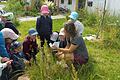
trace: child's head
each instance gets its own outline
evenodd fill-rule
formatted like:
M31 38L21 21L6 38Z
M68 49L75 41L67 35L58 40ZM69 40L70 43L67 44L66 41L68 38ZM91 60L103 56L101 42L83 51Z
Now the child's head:
M42 15L47 16L49 15L49 9L47 5L43 5L41 6L41 10L40 10Z
M50 38L51 41L56 42L59 36L57 32L53 32Z
M30 28L28 32L29 35L31 39L36 39L36 35L39 34L37 32L34 28Z
M4 20L13 20L14 16L13 13L9 12L4 14L3 13L2 18Z
M61 28L59 35L59 39L63 41L64 41L65 37L64 30L64 28Z
M5 43L8 44L12 43L13 41L13 40L9 38L5 38Z
M78 13L76 12L71 12L71 15L70 13L69 18L75 21L78 19Z
M22 46L20 42L15 41L15 43L14 41L11 45L11 51L12 51L16 53L18 53L22 51Z
M15 40L18 39L19 36L11 29L7 28L5 28L0 31L2 32L4 39L5 37L5 42L8 43L10 43Z

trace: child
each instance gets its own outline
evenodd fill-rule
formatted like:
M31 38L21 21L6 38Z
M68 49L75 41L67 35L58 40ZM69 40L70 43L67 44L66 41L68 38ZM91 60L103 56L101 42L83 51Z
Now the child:
M36 38L37 33L38 34L34 28L30 28L32 29L29 29L28 35L29 34L26 38L23 43L23 52L25 56L26 60L30 61L32 56L36 64L36 55L38 52L38 46Z
M12 22L13 17L14 19L13 13L9 13L11 12L7 13L6 12L3 16L2 14L2 18L1 18L4 23L4 28L9 28L13 30L18 36L20 33L16 28L14 24Z
M7 28L5 28L0 31L2 32L5 39L5 45L6 49L9 54L9 57L11 55L10 46L13 41L17 40L19 36L11 29Z
M12 65L12 67L14 71L19 70L24 70L25 66L25 64L23 64L27 61L24 59L24 56L22 52L22 46L20 42L15 41L15 43L14 41L11 45L11 48L10 48L12 52L11 59L13 60Z
M51 42L53 45L53 43L58 41L59 39L59 32L53 32L51 36L50 37Z
M52 49L54 45L55 46L56 46L60 48L65 48L67 44L67 43L64 33L64 28L62 28L59 33L57 32L53 32L53 35L52 33L50 40L51 38L51 43L49 44Z
M14 31L8 28L5 28L1 30L0 33L0 53L1 51L0 56L2 57L6 57L10 58L10 56L7 51L8 49L9 50L8 46L5 47L6 42L10 42L11 44L12 40L16 40L19 36L18 35L14 33ZM7 50L5 49L7 48ZM5 41L5 39L6 39L6 40Z
M64 32L64 28L61 28L59 35L60 42L59 47L60 48L65 48L67 44L66 38Z
M47 5L43 5L41 8L41 15L38 19L37 17L36 28L36 29L38 33L39 37L40 35L41 44L41 48L43 53L44 53L44 49L43 46L44 48L45 38L47 40L47 44L49 48L50 38L51 33L52 35L52 20L50 16L49 15L49 10Z
M77 35L80 36L82 35L84 29L84 25L79 21L77 20L78 18L78 13L76 12L72 12L69 17L70 17L70 20L68 20L73 22L75 26L77 31Z
M53 49L53 53L57 53L57 50L55 49L54 48L55 45L57 48L65 48L67 44L67 43L64 33L64 28L62 28L59 33L58 35L58 32L53 32L52 36L51 34L51 40L53 41L50 41L54 43L50 43L50 47Z
M10 63L14 60L9 60L8 58L4 57L0 57L0 80L8 80L8 76L10 72L10 69L7 68L12 64Z
M2 19L1 21L2 15L1 13L0 15L0 32L4 27L4 25Z
M50 38L51 42L50 41L49 45L52 49L52 53L56 52L56 50L54 50L53 46L55 45L59 47L59 32L53 32Z

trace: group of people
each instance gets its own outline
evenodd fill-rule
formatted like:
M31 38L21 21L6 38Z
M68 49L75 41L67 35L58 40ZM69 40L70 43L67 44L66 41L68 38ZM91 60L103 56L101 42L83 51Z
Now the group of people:
M70 17L69 15L70 20L68 20L63 26L65 27L61 28L60 33L59 31L53 32L52 18L49 15L49 9L47 5L43 5L40 10L41 14L41 16L37 18L36 25L36 29L32 28L31 27L28 31L28 35L24 38L26 39L21 43L17 40L21 34L16 28L14 25L11 20L11 17L13 17L13 14L7 14L1 15L0 29L0 80L8 80L12 77L9 75L17 71L22 72L24 71L25 67L26 63L27 64L31 65L32 58L36 65L36 56L39 51L39 48L37 42L37 36L41 37L40 38L40 49L42 53L40 54L43 56L45 55L44 50L44 44L46 39L48 48L51 48L58 60L62 60L63 58L67 63L67 61L71 61L74 65L82 65L88 62L88 52L84 41L82 37L82 35L84 28L83 24L77 20L78 16L78 13L76 12L71 12ZM5 25L4 26L4 27L1 26Z
M23 74L24 74L25 69L25 65L30 65L31 67L31 61L33 57L35 63L36 65L36 55L38 52L39 51L37 42L36 41L36 35L38 34L36 30L34 28L30 28L28 31L28 35L26 36L24 41L22 42L24 43L22 43L17 40L21 34L20 32L15 26L12 21L13 17L13 14L9 13L11 14L5 13L7 14L4 14L0 16L1 18L0 25L1 23L0 27L1 31L0 29L0 80L17 80L17 78Z
M88 52L84 41L82 37L82 34L84 30L84 27L82 23L78 20L77 20L79 15L78 14L77 12L71 12L71 14L69 16L70 19L65 23L64 22L63 29L62 27L59 33L59 31L57 32L53 32L52 29L52 20L50 16L49 15L49 10L47 5L43 5L41 8L41 16L37 18L36 27L36 31L37 29L38 34L40 37L41 44L41 48L44 54L44 46L45 40L46 38L48 47L52 48L54 52L55 49L55 54L58 59L60 60L64 59L66 61L70 61L75 65L81 64L80 65L84 64L88 62Z

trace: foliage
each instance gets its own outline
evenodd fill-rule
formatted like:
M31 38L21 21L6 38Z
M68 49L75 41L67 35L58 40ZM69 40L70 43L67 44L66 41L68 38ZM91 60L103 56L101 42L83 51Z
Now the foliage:
M85 9L82 9L78 11L79 15L79 19L77 20L81 20L79 21L83 22L84 26L88 28L89 26L90 28L88 29L93 29L93 28L97 29L95 31L97 32L92 31L94 35L95 34L98 34L99 30L101 32L99 33L102 40L102 44L101 48L105 48L112 49L110 48L118 49L120 48L120 44L119 42L120 38L119 34L120 30L120 26L119 22L120 22L119 16L115 16L111 15L107 12L106 13L104 21L102 26L100 26L100 23L102 19L101 14L97 13L99 12L92 13L88 13ZM92 34L90 33L88 32L88 34Z
M23 0L18 0L20 1L16 0L8 0L6 7L6 10L9 11L14 12L15 15L20 16L26 16L24 15L31 16L37 16L39 12L39 7L41 6L41 2L44 0L32 0L31 5L32 6L27 6L27 3ZM28 7L28 8L27 9L27 7Z
M14 13L15 15L20 14L21 14L22 11L24 11L24 9L20 2L17 0L8 0L6 7L6 10Z
M81 9L77 11L79 15L79 19L77 20L79 20L85 24L85 26L88 26L95 27L99 25L100 17L96 15L98 15L99 14L93 13L89 14L86 10L87 9Z

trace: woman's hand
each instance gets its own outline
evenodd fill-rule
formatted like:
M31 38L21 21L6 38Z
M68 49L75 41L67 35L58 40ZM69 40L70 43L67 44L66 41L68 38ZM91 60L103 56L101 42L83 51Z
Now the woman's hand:
M64 55L63 52L60 52L56 53L56 55L57 56L59 60L64 59Z
M60 52L56 53L56 56L59 56L63 54L63 52Z

